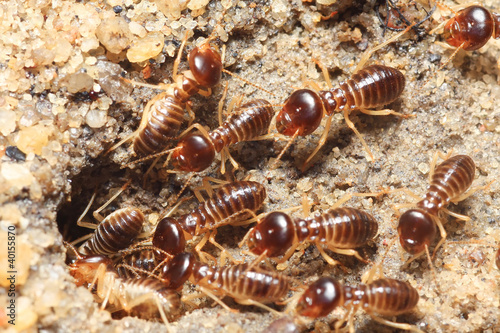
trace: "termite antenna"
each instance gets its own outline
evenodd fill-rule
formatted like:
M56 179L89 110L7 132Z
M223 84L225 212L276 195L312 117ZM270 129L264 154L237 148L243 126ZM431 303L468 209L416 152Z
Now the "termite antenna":
M246 79L230 71L223 68L222 71L223 72L238 79L255 88L265 92L269 94L274 97L276 97L276 95L270 91L253 83Z
M81 260L83 257L76 249L72 244L67 242L63 240L63 245L68 249L72 250L78 259L79 260Z
M139 163L155 158L163 156L167 154L171 154L170 155L175 151L181 149L181 147L176 147L171 149L170 149L154 154L147 156L143 158L138 159L121 166L121 169L126 168L132 165Z
M390 44L398 39L405 34L417 24L415 22L407 27L402 31L393 36L387 40L376 46L364 52L364 53L355 69L354 73L356 73L362 69L373 54L377 51Z
M271 170L272 170L276 169L280 160L283 155L288 149L294 141L298 135L299 134L299 130L297 130L293 136L289 139L286 145L282 150L274 162L270 169Z
M176 203L189 184L192 178L194 177L195 173L191 173L186 181L180 191L174 198L171 202L171 204Z

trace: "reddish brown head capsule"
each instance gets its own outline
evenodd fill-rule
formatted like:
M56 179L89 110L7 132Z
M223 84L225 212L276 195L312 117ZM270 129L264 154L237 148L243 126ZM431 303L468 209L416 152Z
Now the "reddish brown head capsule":
M170 260L161 270L160 277L165 280L165 283L169 286L167 288L176 289L182 286L188 279L191 275L193 271L193 267L195 262L194 256L190 253L180 253Z
M471 6L461 10L451 19L447 23L444 28L444 36L447 43L458 48L463 44L462 49L469 51L477 50L486 44L491 37L498 38L500 34L500 23L498 14L493 14L485 8L481 6Z
M338 306L341 306L352 313L361 308L371 314L375 313L388 316L396 316L405 313L411 312L417 305L419 298L418 292L409 283L392 279L382 279L376 280L368 284L361 284L355 287L344 286L332 278L326 277L319 279L308 287L298 302L296 310L299 315L315 318L321 317L327 315Z
M316 130L320 123L323 116L323 105L321 99L317 93L311 90L305 89L301 89L293 92L287 100L284 107L279 113L276 119L276 127L279 133L289 136L293 136L298 130L298 135L303 136L310 134Z
M215 149L210 139L198 134L190 134L181 141L178 145L179 149L174 151L172 155L172 163L176 169L189 172L198 172L204 170L210 166L215 157Z
M401 245L405 251L411 254L417 254L423 252L426 246L429 247L431 242L433 241L436 235L437 231L436 225L431 215L421 209L411 209L402 214L399 220L398 229L397 227Z
M323 277L310 285L300 299L297 305L296 310L299 315L314 318L322 317L327 315L337 307L343 305L344 301L343 287L337 281L332 278L327 277Z
M265 217L252 231L249 236L248 245L249 248L254 254L261 255L265 250L268 257L276 257L282 255L292 246L295 235L295 231L292 219L287 214L280 212L273 212Z
M188 60L190 68L196 80L201 86L209 88L214 86L220 82L222 70L222 63L220 54L207 42L193 49L190 54Z
M495 262L498 269L500 269L500 249L498 249L495 256Z
M186 243L182 228L179 225L175 219L166 217L161 220L158 224L154 233L152 242L154 247L158 248L170 254L175 255L183 251Z

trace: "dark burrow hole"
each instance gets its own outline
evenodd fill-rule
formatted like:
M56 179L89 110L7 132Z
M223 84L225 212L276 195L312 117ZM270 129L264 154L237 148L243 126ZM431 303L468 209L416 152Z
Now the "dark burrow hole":
M120 170L119 166L108 165L104 166L98 163L92 163L90 167L85 168L76 176L71 181L72 186L71 197L62 205L57 214L56 218L59 231L65 241L70 242L78 238L93 232L92 229L81 227L77 225L77 220L84 211L91 199L92 195L96 192L96 198L90 208L83 221L94 223L98 223L92 216L92 212L105 202L104 197L111 189L122 186L126 181L126 170ZM115 199L106 209L106 211L113 211L119 208L116 203L120 201Z

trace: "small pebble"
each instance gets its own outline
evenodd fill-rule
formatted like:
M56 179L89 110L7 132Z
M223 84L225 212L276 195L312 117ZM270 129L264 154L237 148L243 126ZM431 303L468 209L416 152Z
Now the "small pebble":
M6 155L11 158L17 161L25 161L26 159L26 154L20 150L15 146L8 146L6 149Z
M0 110L0 133L5 136L9 135L10 133L14 132L14 131L16 127L16 114L14 111L8 110Z
M105 111L97 110L94 109L89 111L86 116L86 123L92 128L99 128L105 125L107 121L107 114Z

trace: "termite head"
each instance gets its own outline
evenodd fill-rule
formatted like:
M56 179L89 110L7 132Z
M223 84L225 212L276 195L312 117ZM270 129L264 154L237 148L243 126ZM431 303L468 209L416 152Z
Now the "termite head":
M452 18L448 21L444 28L444 37L447 43L453 46L458 47L464 43L463 49L469 51L477 50L487 43L492 36L495 30L495 20L491 13L488 10L481 6L470 6L461 10Z
M152 242L154 247L158 248L164 251L169 254L175 255L183 251L186 243L183 231L175 219L167 217L164 217L158 224L154 233Z
M424 210L418 208L414 209L411 209L402 214L399 220L398 229L397 227L401 245L405 251L411 254L418 254L425 251L426 246L429 247L431 242L434 240L437 232L436 224L434 221L432 216Z
M495 256L495 262L498 269L500 269L500 249L498 249Z
M307 317L316 318L326 316L338 306L342 305L344 302L344 290L340 283L329 277L323 277L310 285L305 291L299 300L296 309L297 314Z
M190 134L181 140L178 145L178 148L174 150L171 157L173 166L179 171L196 172L203 171L211 165L215 157L215 149L209 138L199 134Z
M189 63L190 69L198 83L202 86L208 88L215 86L220 82L222 71L222 64L221 57L217 49L208 42L196 47L190 52L188 61Z
M107 268L111 268L113 263L111 259L103 255L91 255L80 258L70 265L69 266L71 275L74 277L76 286L81 286L92 281L99 267L99 266L103 265Z
M283 108L279 113L276 119L276 127L279 133L288 136L293 136L298 131L297 135L304 136L312 133L319 125L323 116L323 107L321 99L317 93L308 89L301 89L293 92L287 100Z
M293 221L287 214L280 212L274 212L269 214L256 226L250 231L248 242L248 246L251 252L259 255L267 251L265 256L272 257L276 257L285 254L287 250L292 246L295 235Z
M181 287L184 283L190 277L192 273L195 260L193 254L189 253L180 253L170 260L161 270L160 277L165 280L169 289L176 289Z

